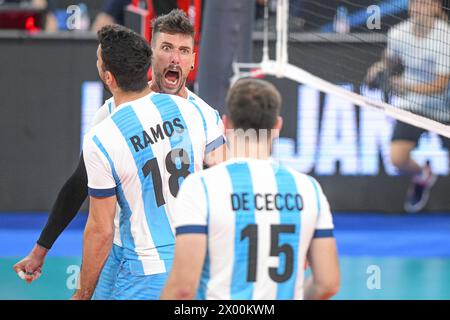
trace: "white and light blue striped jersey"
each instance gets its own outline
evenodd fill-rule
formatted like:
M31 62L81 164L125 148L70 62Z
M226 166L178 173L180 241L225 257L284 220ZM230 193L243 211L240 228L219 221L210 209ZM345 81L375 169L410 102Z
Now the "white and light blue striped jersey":
M190 175L183 184L178 195L173 216L177 235L189 233L207 233L207 250L198 291L198 299L303 299L304 268L307 252L313 237L332 237L334 228L329 206L320 186L313 178L278 164L270 160L242 159L232 159L209 169Z
M224 132L222 121L217 110L216 110L210 106L196 94L186 88L188 95L187 99L193 103L195 107L197 112L201 115L203 124L206 128L207 138L207 143L209 144L209 148L214 148L214 142L218 137L216 129L214 128L218 126ZM105 101L103 105L98 109L94 116L92 121L91 126L92 127L96 125L109 116L114 110L116 108L113 96ZM209 127L213 127L210 130Z
M218 112L213 108L211 107L199 97L188 89L186 88L188 95L188 100L193 102L195 108L194 112L198 112L202 119L202 124L203 124L206 136L207 144L206 150L211 151L218 147L222 140L222 134L224 130L223 124ZM93 118L91 125L92 128L108 117L116 108L114 97L111 97L105 101L103 105L98 109ZM119 212L121 211L119 207L114 221L115 227L114 245L122 246L119 230L120 218ZM220 132L217 131L217 127L219 127Z
M153 274L167 271L173 257L174 237L170 216L179 187L183 180L191 173L202 169L204 157L208 147L206 130L210 129L223 144L224 139L218 126L207 127L201 114L193 103L185 99L172 95L152 93L144 97L121 105L114 109L111 115L90 130L84 139L83 152L88 178L89 195L97 197L106 197L116 195L121 210L119 214L115 240L124 250L124 257L132 262L129 263L136 274Z

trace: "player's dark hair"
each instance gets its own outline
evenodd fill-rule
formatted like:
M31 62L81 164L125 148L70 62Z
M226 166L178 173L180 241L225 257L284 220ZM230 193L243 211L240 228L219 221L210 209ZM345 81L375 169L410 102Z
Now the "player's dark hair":
M114 76L121 90L129 92L140 92L148 86L147 74L151 63L151 49L145 39L133 31L125 27L118 25L110 25L102 28L98 33L98 37L101 49L101 57L103 61L103 67L104 71L110 71Z
M170 13L158 17L153 21L152 28L152 42L158 33L180 34L192 37L194 39L195 32L194 28L192 24L186 15L185 12L179 9L173 9Z
M281 105L281 96L277 89L270 83L264 80L251 78L246 78L237 81L231 88L228 93L226 101L227 111L235 129L241 129L245 130L252 129L272 129L274 126L280 113Z

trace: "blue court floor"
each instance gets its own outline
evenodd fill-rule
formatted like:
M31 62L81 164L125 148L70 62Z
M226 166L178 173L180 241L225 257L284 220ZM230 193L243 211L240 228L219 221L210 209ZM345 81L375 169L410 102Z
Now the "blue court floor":
M334 217L335 231L340 259L341 281L341 290L335 299L450 299L450 214L441 213L408 215L393 215L366 213L358 214L336 213ZM29 285L18 278L12 270L12 265L29 252L39 235L41 229L45 224L47 215L43 213L0 213L0 289L0 299L68 299L73 291L81 260L82 234L87 215L80 214L58 240L50 252L45 264L42 277L37 281Z

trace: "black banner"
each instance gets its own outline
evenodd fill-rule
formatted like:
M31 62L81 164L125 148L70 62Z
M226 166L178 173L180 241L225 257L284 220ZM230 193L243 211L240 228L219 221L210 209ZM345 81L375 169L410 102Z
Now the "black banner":
M88 128L93 114L106 97L97 76L96 59L97 42L94 35L89 38L70 35L69 38L60 37L48 38L13 37L0 39L0 60L2 64L0 76L1 99L0 136L0 211L49 211L59 189L75 168L81 148L81 136ZM282 160L297 169L315 175L321 183L333 209L337 211L368 211L401 212L409 178L397 175L389 160L389 143L393 122L382 114L361 109L333 96L324 94L310 87L284 79L271 79L282 92L284 127L276 153ZM294 42L289 46L290 62L319 76L364 94L377 95L377 92L369 92L360 85L368 66L379 57L383 44L370 42L341 44L329 42ZM448 211L450 207L448 169L448 151L442 147L437 135L424 136L415 155L419 162L430 160L434 170L441 175L432 192L426 211ZM334 57L351 56L356 62L351 66L334 61L329 52L335 52ZM255 61L260 61L261 42L255 41ZM373 53L364 55L364 51Z

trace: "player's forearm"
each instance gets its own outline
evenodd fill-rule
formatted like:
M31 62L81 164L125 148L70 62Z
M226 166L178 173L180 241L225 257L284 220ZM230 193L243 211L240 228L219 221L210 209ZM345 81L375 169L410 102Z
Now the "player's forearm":
M113 240L113 229L104 226L89 224L91 225L86 225L86 227L83 239L83 254L82 265L80 275L80 286L76 293L77 299L91 299L100 275L101 271L111 249Z
M326 285L319 283L315 282L313 277L309 277L305 282L304 291L304 300L325 300L330 298L335 295L338 291L338 286L331 283Z
M176 281L173 277L169 277L167 284L161 296L161 300L191 300L195 299L196 293L196 289L192 285L190 286L183 283L183 281Z
M54 210L51 211L46 225L42 231L37 243L40 246L49 250L61 234L75 217L81 207L87 196L87 194L81 194L74 192L67 191L64 188L59 195L55 203ZM73 196L72 200L67 201L67 196L70 192Z
M206 253L207 239L206 234L185 234L176 236L176 245L174 261L166 286L160 299L173 300L191 300L195 298ZM192 251L193 247L197 250Z
M74 218L85 200L87 196L87 176L86 169L84 164L83 155L81 155L80 160L76 169L70 178L66 182L59 193L49 215L46 225L42 231L37 243L39 245L44 248L50 249L56 240Z

